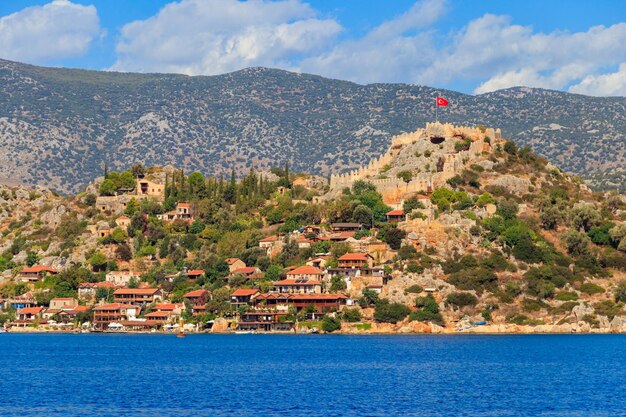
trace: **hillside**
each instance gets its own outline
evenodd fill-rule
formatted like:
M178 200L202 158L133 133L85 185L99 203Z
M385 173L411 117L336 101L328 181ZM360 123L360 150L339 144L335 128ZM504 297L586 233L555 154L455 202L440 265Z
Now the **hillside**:
M393 137L387 151L353 172L329 179L290 173L288 167L262 173L251 171L240 180L205 177L197 172L187 175L174 167L146 168L140 165L96 179L79 196L61 197L43 188L0 187L0 323L12 323L14 329L55 329L49 320L106 331L109 318L99 319L99 309L120 311L128 301L123 294L159 294L160 300L146 298L134 303L138 318L118 318L128 330L164 329L182 317L193 329L287 331L320 328L328 332L626 332L626 197L617 194L593 192L579 180L502 136L499 130L434 123L409 133ZM80 300L80 315L74 307L61 311L52 306L68 298ZM40 312L24 319L20 309L27 302ZM269 323L258 323L255 314L275 314Z
M101 174L105 160L114 169L125 169L139 161L147 165L173 164L188 171L198 170L210 175L228 174L233 167L242 176L250 167L265 168L289 160L295 170L327 175L352 169L384 151L391 136L410 131L434 119L433 100L439 93L450 100L452 106L440 112L442 120L465 125L498 125L506 136L544 156L567 171L594 177L595 185L604 186L606 174L612 184L624 184L623 170L626 148L626 98L596 98L538 89L514 88L476 96L403 84L380 84L364 85L271 69L253 68L218 76L202 77L156 74L128 74L38 67L0 60L0 180L48 186L63 192L78 192L91 179Z

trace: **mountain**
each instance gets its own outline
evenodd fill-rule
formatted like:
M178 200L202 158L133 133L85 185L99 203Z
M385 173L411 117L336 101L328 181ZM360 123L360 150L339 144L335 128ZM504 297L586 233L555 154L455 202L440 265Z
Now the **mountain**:
M250 169L281 165L288 159L294 169L327 175L355 168L386 149L392 135L411 131L434 118L433 98L441 93L452 105L440 111L440 120L465 125L487 125L500 127L504 135L546 157L567 171L583 175L593 175L597 184L603 186L605 173L613 174L611 181L624 184L623 169L626 152L626 97L597 98L539 89L513 88L476 96L405 84L377 84L365 85L273 69L251 68L223 75L190 77L181 75L117 73L40 67L0 60L0 179L34 185L46 185L63 192L76 192L85 186L84 179L101 175L105 160L111 169L126 169L138 160L147 165L163 165L171 163L188 171L199 170L208 174L226 174L234 167L241 175Z

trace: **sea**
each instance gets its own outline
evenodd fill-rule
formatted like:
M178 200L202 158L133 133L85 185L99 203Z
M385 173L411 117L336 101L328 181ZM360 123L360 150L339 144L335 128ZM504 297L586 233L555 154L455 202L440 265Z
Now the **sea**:
M180 339L173 335L85 334L0 334L0 416L298 416L626 416L626 335L425 335L359 336L337 335L190 335Z

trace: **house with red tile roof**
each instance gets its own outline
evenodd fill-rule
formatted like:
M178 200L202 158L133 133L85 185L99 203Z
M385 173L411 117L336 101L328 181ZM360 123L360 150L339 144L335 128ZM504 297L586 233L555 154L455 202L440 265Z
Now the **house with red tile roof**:
M392 222L399 222L404 221L406 217L403 209L396 209L386 213L387 221L391 223Z
M231 271L230 275L231 277L237 275L242 275L249 278L253 278L256 275L260 274L261 272L258 268L254 267L242 267L244 268L239 268L232 271Z
M194 280L201 278L204 274L205 273L203 270L195 269L194 270L190 270L186 272L187 279Z
M324 314L333 311L338 311L347 303L348 297L343 294L290 294L270 293L268 294L260 294L254 299L254 303L257 309L270 308L279 311L288 311L290 306L294 306L297 312L307 308L312 305L317 314Z
M231 305L236 308L242 305L249 305L253 301L254 297L261 293L258 289L238 289L230 294L231 300Z
M374 260L373 256L367 253L347 253L338 258L338 268L372 268Z
M111 323L119 323L125 321L136 319L140 312L140 308L133 305L122 303L108 303L110 304L105 304L94 307L94 328L101 330L106 330Z
M296 268L290 271L286 274L287 279L296 280L305 280L320 281L322 280L323 272L321 269L311 266L305 265Z
M225 260L229 267L229 272L233 272L233 271L241 268L245 268L246 266L245 262L238 258L226 258L226 260Z
M293 331L294 323L290 321L286 321L283 319L288 313L253 311L249 311L242 314L237 324L237 329L244 331L259 331L263 332L278 331Z
M132 304L149 304L163 299L161 290L156 288L120 288L115 290L113 294L115 303Z
M210 298L210 292L205 289L198 289L184 294L184 298L189 301L192 306L193 310L193 315L195 316L200 313L206 312L206 305Z
M318 294L322 292L321 282L316 280L311 280L304 278L300 279L286 279L274 282L274 291L280 293L297 294Z
M23 269L19 272L18 279L23 282L34 282L42 280L47 274L51 274L55 275L58 274L58 271L50 267L42 265L36 265Z
M14 322L19 325L26 325L31 323L38 318L41 318L43 311L43 307L26 307L28 308L23 308L17 311L17 320Z

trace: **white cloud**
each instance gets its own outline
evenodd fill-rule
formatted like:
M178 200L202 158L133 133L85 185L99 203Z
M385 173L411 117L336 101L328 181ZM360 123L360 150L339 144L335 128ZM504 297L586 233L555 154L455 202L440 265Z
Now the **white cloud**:
M374 82L392 82L411 81L417 78L420 70L430 65L437 56L435 45L434 33L426 29L436 21L446 10L445 0L424 0L415 3L407 12L376 27L361 39L342 42L328 52L304 59L299 65L302 70L333 77L347 79L363 83Z
M299 0L286 0L275 2L252 0L245 2L233 0L183 0L178 3L171 3L161 9L158 14L146 20L132 22L123 27L121 39L117 46L118 59L111 69L129 71L154 72L175 72L189 74L216 74L251 66L278 66L290 68L295 59L302 54L317 53L342 30L341 26L333 19L317 19L315 10Z
M531 27L512 23L511 17L488 14L468 22L460 22L461 27L449 33L436 31L436 24L448 8L446 0L418 0L403 14L382 23L360 38L337 41L337 36L343 29L337 21L323 17L303 0L250 0L245 2L234 0L182 0L168 4L154 17L124 25L117 47L117 60L111 69L128 71L175 72L189 74L217 74L252 66L269 66L314 73L361 83L382 82L408 82L444 87L460 83L476 86L473 92L481 93L519 85L576 91L594 94L623 94L624 74L622 67L615 74L604 74L605 69L626 62L626 23L593 27L581 32L554 31L549 33L538 32Z
M33 63L40 63L72 57L80 56L86 53L92 41L101 34L97 12L95 6L84 6L65 0L55 0L45 5L26 8L20 11L0 18L0 57L2 58Z
M620 64L618 71L611 73L600 75L590 75L583 78L581 82L571 87L568 91L575 93L598 96L626 96L626 62Z

